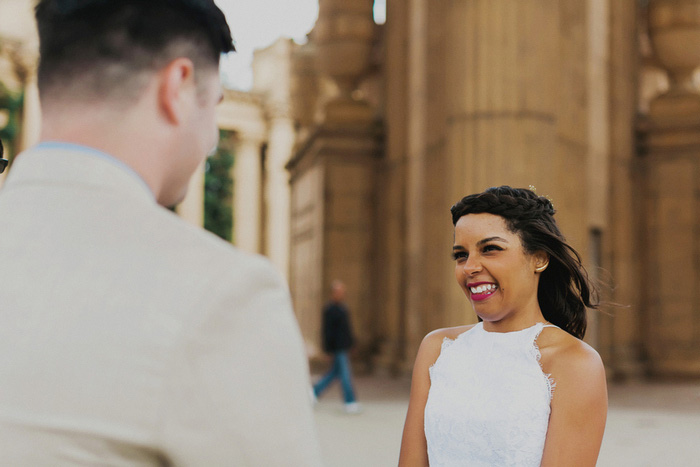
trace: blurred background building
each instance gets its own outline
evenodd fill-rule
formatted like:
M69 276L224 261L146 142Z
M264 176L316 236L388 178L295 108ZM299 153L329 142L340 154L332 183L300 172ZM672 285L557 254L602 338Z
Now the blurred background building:
M176 210L197 225L208 223L207 195L226 206L224 236L246 250L267 254L289 280L298 318L312 358L319 353L321 308L333 279L344 280L359 342L358 361L365 369L401 373L409 371L423 335L435 328L473 322L477 319L453 278L450 206L463 196L495 185L532 186L553 200L562 231L582 256L592 276L609 285L603 289L603 299L621 305L590 312L587 340L600 351L612 378L700 376L700 82L700 0L386 0L386 23L379 25L373 19L373 0L319 0L319 18L305 45L284 38L255 54L253 87L249 92L227 91L219 115L223 149L195 177L187 200ZM39 113L35 85L36 41L27 0L0 0L0 135L12 155L36 141Z

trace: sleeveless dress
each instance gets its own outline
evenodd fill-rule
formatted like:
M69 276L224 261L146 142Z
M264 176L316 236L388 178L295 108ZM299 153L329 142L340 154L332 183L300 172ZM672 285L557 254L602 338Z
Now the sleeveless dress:
M438 358L429 371L431 384L425 409L424 426L430 466L540 466L548 424L554 383L549 374L544 374L539 362L540 354L536 340L545 325L541 323L519 331L503 333L485 331L481 322L452 340L445 338Z

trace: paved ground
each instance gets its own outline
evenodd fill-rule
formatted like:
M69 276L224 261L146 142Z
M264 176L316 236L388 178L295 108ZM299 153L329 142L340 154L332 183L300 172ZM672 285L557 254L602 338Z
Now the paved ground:
M610 385L609 390L610 401L608 420L598 466L605 467L629 466L634 467L700 467L700 382L695 383ZM395 466L397 462L401 435L408 399L410 383L407 379L373 378L361 377L355 380L358 397L365 409L360 415L346 415L342 410L340 391L337 384L330 388L317 405L315 414L324 457L327 467L374 467Z

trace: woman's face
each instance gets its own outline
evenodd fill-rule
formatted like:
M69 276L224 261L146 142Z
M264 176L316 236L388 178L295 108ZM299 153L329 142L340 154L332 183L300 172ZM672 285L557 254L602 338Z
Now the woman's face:
M534 270L546 262L547 258L545 253L529 254L524 249L519 235L510 231L503 217L487 213L465 215L460 218L455 226L455 239L453 249L455 264L455 273L457 281L471 302L476 313L486 323L503 323L506 328L521 329L543 319L537 300L537 289L540 275Z

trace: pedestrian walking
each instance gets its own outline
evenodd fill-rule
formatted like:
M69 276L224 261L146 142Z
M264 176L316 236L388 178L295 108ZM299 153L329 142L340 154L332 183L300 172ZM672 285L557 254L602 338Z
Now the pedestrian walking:
M346 287L341 281L335 280L331 286L331 301L324 307L322 319L322 332L323 350L332 356L332 365L330 369L313 387L314 395L317 399L335 379L339 380L342 387L346 412L355 414L361 411L361 406L356 400L354 388L352 382L352 374L350 360L348 353L353 346L354 340L348 309L345 303Z

